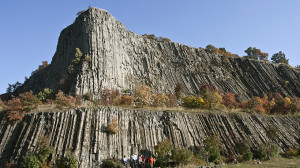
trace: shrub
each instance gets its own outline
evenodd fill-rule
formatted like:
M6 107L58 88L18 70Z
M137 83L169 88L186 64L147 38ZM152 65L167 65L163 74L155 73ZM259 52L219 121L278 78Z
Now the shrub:
M12 97L12 99L7 102L7 107L6 105L7 111L7 116L8 120L13 121L15 121L22 120L24 115L23 112L23 108L22 103L20 98L16 97Z
M175 89L175 94L178 100L181 99L182 96L185 90L184 85L181 83L177 83Z
M112 90L111 103L109 103L116 106L120 105L121 101L121 94L120 96L119 90Z
M242 155L248 152L249 150L250 152L250 147L248 142L244 141L240 141L242 142L235 143L237 144L235 145L238 152L238 153Z
M168 107L177 107L178 100L177 99L176 95L172 94L169 94L168 97L169 101L168 105L170 106Z
M54 151L53 147L50 146L50 141L48 137L44 136L40 136L38 140L37 145L36 154L41 162L43 163L41 164L47 165L48 163L47 164L47 159L48 159L50 155L54 153Z
M283 98L284 97L277 97L275 100L275 104L274 106L271 110L271 114L287 114L294 111L292 111L293 108L291 99L287 97Z
M232 92L228 92L223 96L222 100L223 98L223 104L227 107L231 109L237 108L236 107L237 105L236 98L235 94L231 93Z
M204 140L204 145L205 145L204 149L206 153L206 160L210 162L214 162L219 159L221 150L221 142L218 136L214 135L212 135L208 137Z
M103 89L101 92L101 100L100 98L101 104L102 104L106 106L111 105L112 94L110 90L108 89Z
M53 90L48 88L44 88L44 90L39 92L37 96L40 101L45 102L48 100L52 100L54 98L53 91Z
M287 152L285 154L286 157L294 157L299 155L299 151L297 149L293 148L289 148Z
M221 94L218 91L214 89L212 85L202 85L200 90L200 94L203 98L205 102L205 107L208 108L217 108L222 106L220 105L224 102L223 101Z
M37 156L33 155L27 155L29 156L25 156L23 160L22 164L24 168L40 168L41 163L39 159L38 160Z
M183 98L183 102L182 106L184 107L193 108L198 108L203 107L205 103L203 99L200 97L196 98L198 97L192 96L186 96Z
M57 160L57 168L77 168L78 162L78 161L76 157L73 153L69 152L68 151L67 155Z
M248 161L252 159L253 157L253 153L250 151L247 152L242 155L242 157L244 161Z
M36 70L39 71L47 67L48 65L48 61L42 61L42 65L39 65L38 69Z
M127 95L122 95L120 105L127 106L133 106L134 104L134 97Z
M86 93L83 95L83 99L88 100L92 100L93 96L92 93Z
M29 112L37 108L39 103L40 103L38 99L35 95L34 96L32 91L28 91L30 92L26 92L19 95L20 98L22 103L23 109L25 112Z
M185 149L173 149L172 152L171 158L174 162L175 165L185 165L191 162L193 158L193 152L189 151L191 150Z
M117 124L117 119L113 119L110 123L107 124L106 131L109 133L114 134L119 132L120 131L119 126L118 122Z
M151 96L151 90L149 86L143 85L141 84L137 87L139 88L136 88L134 92L135 102L137 107L143 107L145 105L149 105Z
M124 166L121 161L115 158L108 158L110 159L106 159L105 162L105 167L110 168L124 168Z
M258 150L257 149L254 153L254 158L262 160L270 160L268 159L273 158L278 157L279 153L279 147L276 145L271 143L267 143L262 145L261 146Z
M13 162L7 162L4 167L5 168L18 168L18 167L17 163Z
M169 101L169 97L164 94L158 93L154 94L152 96L153 101L152 106L157 107L164 107L168 106Z
M75 105L76 99L74 97L65 95L60 89L59 91L56 95L55 103L57 107L57 108L62 109L66 107L75 107Z
M91 60L91 56L87 55L85 55L85 59L84 57L85 61L90 62Z
M156 165L160 167L167 167L169 165L171 150L172 152L173 147L170 140L168 139L166 139L161 142L160 142L155 146L155 150L157 154L156 161Z
M79 48L76 48L75 58L72 60L73 65L74 64L79 64L81 61L82 55L83 55Z
M4 102L0 99L0 109L5 107L5 106Z
M266 132L267 137L271 140L275 139L276 138L278 133L278 129L275 127L271 125L267 127Z

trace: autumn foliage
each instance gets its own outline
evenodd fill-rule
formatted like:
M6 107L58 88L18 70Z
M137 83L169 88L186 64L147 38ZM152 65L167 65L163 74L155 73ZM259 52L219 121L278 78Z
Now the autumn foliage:
M22 120L24 116L23 108L21 99L17 97L12 97L12 99L8 101L6 106L7 110L7 116L8 120L13 121Z
M76 101L76 99L72 96L66 95L61 91L59 91L56 95L55 103L57 108L62 109L68 107L75 107Z

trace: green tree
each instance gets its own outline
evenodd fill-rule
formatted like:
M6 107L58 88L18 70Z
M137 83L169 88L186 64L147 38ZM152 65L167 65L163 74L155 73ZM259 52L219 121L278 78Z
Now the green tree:
M217 53L218 49L214 46L210 44L206 46L205 51L209 53Z
M205 145L204 149L206 153L206 160L210 162L215 162L218 158L219 160L221 149L221 142L218 136L214 135L210 135L212 136L206 137L208 138L204 140L204 145Z
M25 157L24 158L22 164L24 168L40 168L41 163L37 156L33 155L29 155Z
M257 60L259 59L260 60L267 60L268 56L268 53L261 52L261 50L256 48L257 47L249 47L248 49L244 51L247 55L246 57L249 58Z
M288 64L289 62L288 58L287 60L285 54L281 51L272 55L271 59L273 63L281 63Z

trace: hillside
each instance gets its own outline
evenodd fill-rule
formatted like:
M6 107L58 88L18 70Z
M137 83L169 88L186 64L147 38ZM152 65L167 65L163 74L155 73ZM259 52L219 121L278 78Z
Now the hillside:
M228 62L223 60L219 55L206 53L203 49L195 48L173 42L164 42L150 39L135 34L127 30L122 23L117 20L106 11L91 7L79 15L73 24L64 29L61 33L59 38L56 52L50 65L34 74L25 83L17 92L22 92L32 90L37 92L45 88L50 88L55 91L62 90L67 93L78 94L92 93L98 97L102 88L123 89L132 89L139 83L143 83L148 85L155 91L162 91L166 92L173 91L176 84L180 82L184 84L187 93L196 93L203 84L212 84L217 89L224 93L231 92L237 95L239 100L243 100L255 96L262 96L271 92L275 93L279 93L283 96L300 96L300 73L294 69L284 64L274 64L261 61L252 60L241 58L229 58ZM72 63L75 58L76 48L80 49L84 58L76 64Z

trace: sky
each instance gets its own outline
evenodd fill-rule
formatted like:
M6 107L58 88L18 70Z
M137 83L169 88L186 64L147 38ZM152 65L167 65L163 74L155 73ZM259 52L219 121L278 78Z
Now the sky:
M185 0L77 0L53 0L49 1L33 0L1 0L0 7L0 94L5 93L9 83L14 83L17 81L24 82L25 76L29 77L32 71L36 70L45 60L50 63L55 52L60 32L67 26L73 23L76 17L77 12L84 10L91 6L107 10L112 15L124 24L127 29L141 35L146 33L169 38L173 41L194 47L201 47L205 48L206 45L211 44L219 48L224 46L228 51L242 56L247 55L243 52L249 47L255 47L261 49L261 51L269 53L269 60L274 53L281 51L284 52L289 60L290 65L295 66L300 64L299 50L300 44L300 0Z

